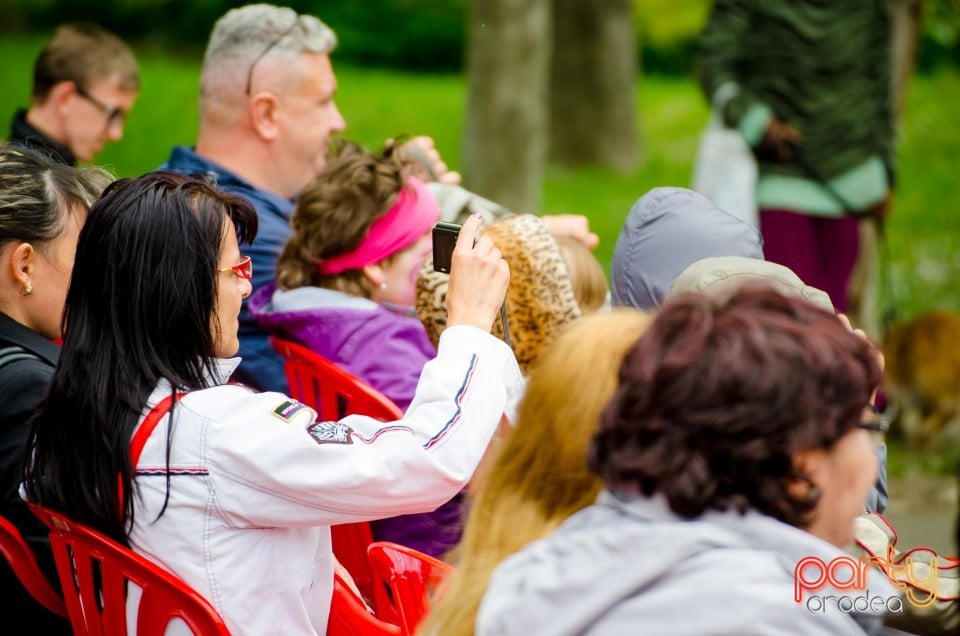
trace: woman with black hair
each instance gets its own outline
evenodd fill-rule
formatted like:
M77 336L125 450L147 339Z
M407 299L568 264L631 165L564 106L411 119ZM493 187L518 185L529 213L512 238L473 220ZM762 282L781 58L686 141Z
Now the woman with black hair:
M47 528L29 511L19 494L26 443L30 429L29 417L47 390L58 357L62 315L77 238L90 206L113 178L104 170L89 166L78 168L64 165L51 156L13 144L1 144L0 149L0 514L14 524L29 544L49 581L59 590L59 583L49 544ZM72 634L68 622L35 602L6 563L0 559L0 595L7 610L45 634Z
M242 301L250 292L251 262L239 252L238 240L250 242L256 231L256 215L245 199L219 191L201 179L162 171L113 184L93 208L79 240L71 288L66 301L64 347L47 399L38 413L31 436L24 486L26 497L98 529L170 569L211 601L234 633L324 634L332 590L333 560L328 526L433 509L458 492L471 476L511 399L523 390L518 367L508 347L489 334L509 281L508 267L487 237L473 241L480 219L466 222L452 260L450 322L434 360L426 364L413 403L403 419L388 426L358 415L336 422L317 422L313 410L279 393L259 393L226 381L236 366L238 315Z

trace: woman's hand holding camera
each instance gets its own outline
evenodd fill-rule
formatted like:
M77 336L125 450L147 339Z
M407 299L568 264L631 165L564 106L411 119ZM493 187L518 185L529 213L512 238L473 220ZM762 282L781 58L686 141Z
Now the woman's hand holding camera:
M491 239L484 236L476 237L482 221L475 215L468 218L461 229L453 254L447 298L448 320L447 325L468 324L489 332L502 304L509 284L510 274L508 265Z

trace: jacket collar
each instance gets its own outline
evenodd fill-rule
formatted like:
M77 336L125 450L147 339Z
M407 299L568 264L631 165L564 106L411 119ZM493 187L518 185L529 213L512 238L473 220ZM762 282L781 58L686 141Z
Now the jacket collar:
M60 347L36 332L17 322L5 314L0 313L0 341L18 345L29 351L54 366L56 365L59 357Z
M216 386L228 383L231 376L235 371L241 362L241 358L237 357L225 359L214 359L213 374L207 374L207 380L210 386Z
M52 139L42 132L31 126L26 119L27 110L21 109L14 116L11 128L10 141L31 149L40 151L45 153L61 163L73 166L77 165L77 159L68 147Z
M197 153L195 149L181 145L177 145L172 149L171 154L167 162L163 167L186 173L202 173L212 182L228 190L237 190L254 197L268 201L275 208L281 210L289 210L293 203L292 199L287 199L269 191L259 188L217 163L204 156Z
M840 548L802 529L792 526L752 509L741 514L734 510L704 512L700 517L690 520L681 517L672 511L666 499L659 495L651 497L638 496L627 493L604 490L598 495L597 504L617 509L626 516L654 522L700 522L711 526L731 538L738 537L735 541L759 549L777 553L785 557L785 565L792 568L803 559L814 556L828 563L836 557L850 556ZM872 592L888 596L895 593L889 579L872 567L867 574Z

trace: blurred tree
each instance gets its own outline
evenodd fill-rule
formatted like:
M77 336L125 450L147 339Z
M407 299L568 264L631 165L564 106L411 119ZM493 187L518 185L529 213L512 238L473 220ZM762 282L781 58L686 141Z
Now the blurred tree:
M537 208L547 145L547 99L550 52L550 0L478 0L470 3L468 28L467 67L468 98L463 145L463 170L467 187L514 210L534 212Z
M466 0L366 0L362 2L345 2L341 0L292 0L301 4L298 10L316 15L334 29L338 37L337 60L348 60L353 64L435 71L454 71L462 69Z
M450 71L462 69L465 31L464 11L469 0L370 0L347 2L343 0L276 0L299 11L317 15L337 31L340 42L336 55L338 61L392 68ZM56 25L68 20L91 20L100 23L140 48L154 45L192 57L200 55L214 21L228 9L254 0L44 0L0 0L0 33L23 34L32 32L49 33ZM642 53L638 50L637 61L642 60L645 74L687 75L693 72L699 31L712 0L629 0L636 21L625 19L619 26L633 25ZM921 71L945 64L960 66L960 0L915 0L923 5L917 66ZM608 0L563 0L576 10L591 11ZM564 2L552 0L560 11Z
M922 44L918 59L918 66L922 69L928 69L937 65L946 63L955 66L960 66L960 0L920 0L923 4L922 29Z
M899 121L905 99L908 81L916 66L920 41L920 33L924 0L890 0L891 14L891 53L892 57L891 74L893 109L895 121Z
M465 0L367 0L363 2L344 2L340 0L277 0L276 4L288 6L300 12L317 15L338 33L337 59L357 64L409 69L460 70L462 63ZM195 57L202 51L215 20L228 10L254 0L64 0L0 0L0 32L49 31L62 22L77 20L95 21L131 42L157 44Z
M880 277L890 275L880 272L882 228L875 219L867 218L860 222L860 241L856 264L850 282L848 316L853 323L875 339L880 339L893 319L896 310L890 289L879 289L884 280ZM891 111L895 131L899 128L909 80L916 67L921 39L921 29L924 0L889 0L890 14L890 53ZM944 0L931 0L935 4L942 4ZM881 293L885 306L880 308Z
M550 117L549 158L569 166L602 164L627 172L635 166L638 153L637 117L638 111L635 101L635 89L638 72L638 53L632 0L553 0L553 37L549 107Z

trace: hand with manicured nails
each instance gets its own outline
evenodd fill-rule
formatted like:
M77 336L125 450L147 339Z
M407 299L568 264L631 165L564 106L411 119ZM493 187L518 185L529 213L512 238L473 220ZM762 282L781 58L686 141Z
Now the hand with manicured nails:
M490 238L485 236L476 237L482 219L474 215L468 218L461 229L452 258L451 270L446 300L448 315L447 325L468 324L489 332L502 304L509 284L510 274L509 267Z

